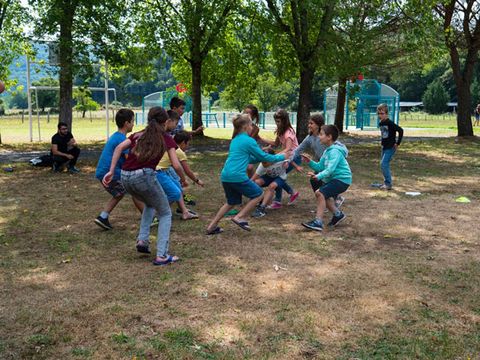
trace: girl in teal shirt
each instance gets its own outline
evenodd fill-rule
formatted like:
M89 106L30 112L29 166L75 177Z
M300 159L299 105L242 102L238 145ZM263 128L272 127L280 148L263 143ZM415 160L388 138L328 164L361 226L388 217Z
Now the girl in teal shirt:
M272 155L264 152L257 143L249 134L253 130L251 118L246 114L240 114L234 117L233 122L234 130L228 156L221 173L221 179L227 201L219 210L216 215L207 228L207 235L217 234L223 232L222 228L218 227L219 222L227 212L231 210L234 206L242 204L242 195L250 199L237 215L232 218L232 221L243 229L249 231L251 230L246 217L255 207L261 200L263 196L263 191L257 184L248 178L247 173L247 168L250 162L276 162L285 160L290 154L284 154Z

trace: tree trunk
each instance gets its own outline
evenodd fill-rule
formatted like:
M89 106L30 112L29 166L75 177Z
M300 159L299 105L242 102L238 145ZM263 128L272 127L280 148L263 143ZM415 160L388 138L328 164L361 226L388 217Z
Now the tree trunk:
M71 131L72 127L72 97L73 75L73 49L72 34L73 18L75 9L73 5L69 3L64 8L64 15L60 23L59 60L60 69L59 72L60 94L59 107L59 120L66 123Z
M192 109L193 120L192 125L192 131L203 125L202 118L201 95L201 81L202 60L198 61L191 61L192 77L192 102L193 100Z
M314 70L307 68L302 68L300 74L300 89L298 106L297 113L297 137L300 142L308 135L308 122L310 117L311 103L311 95L313 84Z
M345 106L346 98L346 83L347 79L345 78L340 78L338 81L339 86L338 89L338 93L336 106L335 121L335 125L338 129L340 133L343 133L344 123Z
M471 115L471 98L470 85L462 81L463 84L457 86L458 105L457 112L457 136L474 136Z

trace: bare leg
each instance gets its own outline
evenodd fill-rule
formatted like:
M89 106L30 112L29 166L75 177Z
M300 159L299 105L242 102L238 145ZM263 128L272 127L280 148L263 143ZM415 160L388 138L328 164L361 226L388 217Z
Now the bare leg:
M317 207L316 218L320 220L323 220L323 217L324 211L326 207L326 202L324 196L321 192L317 190L315 193L315 194L317 198Z
M331 213L334 214L338 211L337 207L335 206L335 202L334 198L328 198L326 202L326 206Z
M263 198L263 194L259 196L250 200L241 210L233 219L234 220L238 222L242 222L246 221L245 218L257 205L262 199Z
M103 210L104 211L108 213L112 213L111 212L122 199L123 197L123 195L120 196L111 198L105 206Z
M272 200L275 194L275 189L277 188L277 184L274 182L270 184L265 191L264 196L262 203L262 205L266 206L271 203Z
M224 215L234 207L234 205L224 204L218 211L214 218L208 226L206 231L210 231L216 228L219 222L224 216Z
M179 207L182 212L182 219L185 220L190 219L195 216L190 213L188 208L186 206L182 195L177 203Z

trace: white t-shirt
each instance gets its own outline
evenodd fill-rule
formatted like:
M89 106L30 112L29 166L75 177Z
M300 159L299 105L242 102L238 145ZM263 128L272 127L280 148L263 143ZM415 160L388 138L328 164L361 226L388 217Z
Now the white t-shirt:
M257 168L256 173L256 174L260 176L266 175L273 178L279 177L284 180L288 179L287 178L287 175L286 170L284 166L285 161L281 161L273 164L265 168L261 162Z

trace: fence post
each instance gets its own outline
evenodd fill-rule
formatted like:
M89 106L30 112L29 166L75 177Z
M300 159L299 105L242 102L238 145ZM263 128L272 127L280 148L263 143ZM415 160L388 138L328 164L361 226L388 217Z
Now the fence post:
M21 113L22 115L22 125L24 122L24 113L23 109Z
M226 128L226 114L227 113L223 112L223 128Z
M51 122L50 121L50 107L47 111L47 123Z

